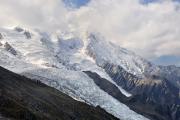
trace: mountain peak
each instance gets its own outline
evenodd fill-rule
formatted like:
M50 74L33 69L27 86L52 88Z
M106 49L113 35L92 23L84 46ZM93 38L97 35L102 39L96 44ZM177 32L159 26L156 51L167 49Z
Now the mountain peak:
M143 102L151 101L155 102L162 101L162 99L157 98L156 94L160 88L161 92L161 97L166 100L167 100L169 94L172 100L179 100L175 97L178 92L177 88L179 81L179 72L173 68L168 69L154 65L141 57L130 51L117 45L106 39L98 33L80 32L71 31L69 32L57 32L52 34L44 32L33 30L18 29L18 31L13 29L0 29L0 33L4 34L1 40L0 51L0 65L14 72L25 75L27 77L34 79L40 80L44 83L57 89L67 94L77 100L82 101L94 106L100 106L108 112L121 119L146 120L146 118L136 113L127 107L128 106L133 103L121 103L121 98L120 98L114 94L113 90L107 89L106 85L110 85L117 93L121 93L125 96L130 97L126 100L133 98L138 100L139 96ZM94 74L92 78L82 71L84 71L89 71ZM13 50L18 51L18 55L12 55L8 53ZM144 114L149 115L146 111L139 110ZM26 31L30 31L25 36L24 32ZM148 92L153 93L145 96ZM167 90L161 89L164 86ZM27 35L32 35L28 39ZM94 80L98 76L98 81ZM139 111L136 107L135 105L135 110ZM101 80L107 81L103 83ZM168 95L164 94L168 91ZM144 105L140 107L144 109ZM173 86L177 83L176 87ZM133 97L137 95L137 97ZM161 83L163 84L156 84Z

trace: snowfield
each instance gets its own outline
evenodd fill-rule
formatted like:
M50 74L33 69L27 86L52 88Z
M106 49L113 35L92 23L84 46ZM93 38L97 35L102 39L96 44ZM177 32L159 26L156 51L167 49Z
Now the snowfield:
M148 63L143 59L137 56L133 53L112 44L93 34L81 37L82 36L76 37L71 33L66 35L54 33L53 35L35 30L14 29L0 28L0 33L2 34L3 38L0 39L0 66L4 67L12 71L26 76L30 78L41 80L42 82L59 90L71 96L75 99L89 104L95 106L100 106L110 113L122 120L149 120L142 116L131 110L125 105L121 103L117 100L102 90L95 84L93 80L86 75L83 71L90 71L95 72L103 78L108 80L117 86L122 93L128 97L132 95L124 90L113 81L101 66L105 62L115 63L122 66L126 70L129 72L139 76L143 76L143 73L148 65Z

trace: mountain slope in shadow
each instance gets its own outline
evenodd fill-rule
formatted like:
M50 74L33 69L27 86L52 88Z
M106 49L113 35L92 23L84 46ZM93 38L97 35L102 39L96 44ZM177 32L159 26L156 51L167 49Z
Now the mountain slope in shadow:
M0 68L0 112L3 116L14 119L21 120L116 120L118 119L109 114L105 111L99 107L94 107L87 105L87 104L76 101L70 97L59 91L46 85L41 83L40 81L32 80L31 80L27 78L11 72L1 67Z

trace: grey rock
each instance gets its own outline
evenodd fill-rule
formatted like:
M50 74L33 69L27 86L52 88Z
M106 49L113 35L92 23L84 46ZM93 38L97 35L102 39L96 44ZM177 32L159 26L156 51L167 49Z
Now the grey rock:
M17 55L17 53L15 49L14 49L7 41L4 45L5 50L9 51L11 54L16 55Z
M20 27L15 27L14 29L18 32L23 32L25 30Z
M27 39L31 39L32 37L30 32L29 31L25 31L24 34L25 35Z
M0 35L0 39L3 39L3 36L1 32Z

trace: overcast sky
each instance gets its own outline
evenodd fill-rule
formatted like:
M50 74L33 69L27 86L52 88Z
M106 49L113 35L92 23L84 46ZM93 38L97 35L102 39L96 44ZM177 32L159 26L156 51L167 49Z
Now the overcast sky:
M180 5L179 0L61 0L0 0L0 26L13 26L17 25L35 28L39 28L45 30L51 31L55 31L59 29L67 30L75 27L77 31L89 31L98 32L102 34L105 38L120 45L121 46L133 51L149 60L153 61L159 64L173 64L180 65Z

